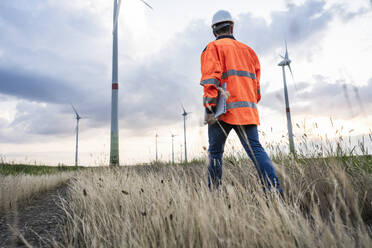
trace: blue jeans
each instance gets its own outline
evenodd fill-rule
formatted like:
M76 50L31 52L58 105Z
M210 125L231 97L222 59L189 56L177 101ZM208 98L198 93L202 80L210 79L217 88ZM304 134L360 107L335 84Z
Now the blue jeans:
M233 125L220 121L221 126L217 123L212 125L208 125L209 147L208 185L211 189L212 186L218 188L221 183L222 175L222 157L223 155L225 142L230 131L234 129L238 136L245 150L255 166L262 184L264 191L271 190L274 186L281 194L282 192L277 175L272 162L263 148L260 144L256 125ZM248 139L249 145L247 142Z

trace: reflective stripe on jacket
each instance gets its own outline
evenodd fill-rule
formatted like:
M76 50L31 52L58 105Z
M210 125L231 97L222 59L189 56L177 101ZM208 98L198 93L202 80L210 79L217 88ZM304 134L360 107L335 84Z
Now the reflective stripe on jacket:
M202 76L200 84L204 87L203 103L205 107L207 102L211 107L216 105L218 94L218 89L223 83L227 82L227 91L231 94L227 101L227 113L219 117L219 119L230 124L238 125L259 124L259 118L257 108L257 103L261 100L260 87L260 65L256 54L251 48L244 44L235 40L233 36L224 35L226 36L220 36L214 41L208 44L201 56L201 68Z

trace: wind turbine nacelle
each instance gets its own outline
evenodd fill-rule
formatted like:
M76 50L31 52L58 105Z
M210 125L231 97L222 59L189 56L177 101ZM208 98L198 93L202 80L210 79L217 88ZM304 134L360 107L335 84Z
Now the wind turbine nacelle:
M277 65L280 66L286 66L290 64L291 62L292 61L288 59L287 61L286 59L282 61Z

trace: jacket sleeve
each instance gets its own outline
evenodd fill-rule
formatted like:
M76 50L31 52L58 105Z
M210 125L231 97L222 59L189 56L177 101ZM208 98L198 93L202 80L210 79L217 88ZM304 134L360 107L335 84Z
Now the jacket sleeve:
M207 108L207 103L212 107L216 106L218 94L218 88L220 85L222 74L221 64L218 55L216 47L212 44L209 44L203 52L201 56L201 71L202 75L200 84L204 87L203 101L203 105Z
M254 60L255 67L256 81L255 79L256 83L257 93L256 97L257 103L261 100L261 95L260 82L260 78L261 72L260 63L258 58L255 52L252 49L252 52Z

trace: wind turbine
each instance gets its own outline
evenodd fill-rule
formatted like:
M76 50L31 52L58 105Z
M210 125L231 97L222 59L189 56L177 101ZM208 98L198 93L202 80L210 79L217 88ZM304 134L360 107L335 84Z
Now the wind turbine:
M76 143L75 160L75 166L78 166L78 140L79 124L79 120L83 118L78 114L78 113L73 105L71 104L72 107L74 112L75 112L77 122L76 127Z
M175 162L174 157L174 137L178 136L177 135L171 134L172 142L172 164L176 163Z
M354 117L354 113L352 105L350 101L349 95L348 92L347 85L345 82L342 86L344 91L345 98L349 108L350 112L351 115L349 115L353 118Z
M293 154L295 154L295 149L294 145L293 136L292 126L290 110L289 103L287 86L285 72L285 66L288 66L293 78L293 74L290 65L291 61L289 58L288 54L287 43L285 42L286 49L285 56L280 56L284 59L277 65L282 67L283 76L284 86L285 103L286 107L287 125L288 129L289 143L290 152Z
M360 96L358 87L354 86L353 85L354 92L359 104L361 110L363 115L366 117L366 113L363 102Z
M183 113L182 115L184 119L184 145L185 159L185 163L187 163L187 149L186 134L186 119L187 115L191 113L192 112L186 112L186 111L183 105L182 104Z
M110 166L119 166L119 141L118 118L118 85L119 87L118 80L118 21L120 10L121 0L114 0L113 21L113 46L112 69L112 91L111 114L111 130L110 153ZM145 5L152 9L154 9L150 5L143 0L141 0Z
M156 162L158 162L158 137L159 137L157 133L156 133L155 137L156 147Z
M181 143L180 146L180 163L182 163L182 158L183 160L182 156L182 152L183 148Z

